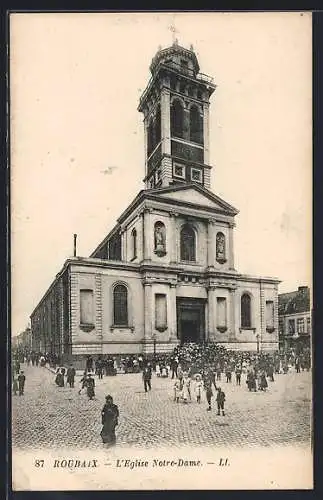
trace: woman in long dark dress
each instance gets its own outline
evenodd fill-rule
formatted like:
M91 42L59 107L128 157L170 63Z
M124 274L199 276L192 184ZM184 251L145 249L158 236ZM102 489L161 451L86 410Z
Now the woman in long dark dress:
M106 402L103 408L101 413L102 419L102 424L103 426L100 434L102 439L103 443L113 445L117 442L116 441L115 429L118 424L119 411L117 405L114 404L112 396L108 395L106 398Z

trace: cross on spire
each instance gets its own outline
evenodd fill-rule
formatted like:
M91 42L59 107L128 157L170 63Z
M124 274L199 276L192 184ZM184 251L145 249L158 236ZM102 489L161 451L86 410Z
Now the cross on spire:
M169 29L172 33L172 42L173 44L177 44L178 43L178 39L176 37L176 33L180 33L179 32L176 28L174 24L173 24L171 25L170 25Z

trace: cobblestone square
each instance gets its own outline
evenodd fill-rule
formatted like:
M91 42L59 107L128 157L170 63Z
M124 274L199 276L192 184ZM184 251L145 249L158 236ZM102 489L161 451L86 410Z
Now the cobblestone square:
M201 404L197 403L193 394L192 402L186 404L173 402L173 380L159 378L153 375L151 392L145 393L141 374L119 374L115 377L105 377L101 380L96 379L96 397L91 402L85 394L78 395L81 375L77 375L74 389L57 387L54 381L55 375L47 368L23 366L26 376L25 395L12 397L12 438L13 448L53 448L68 447L88 449L103 448L100 436L101 424L101 409L107 394L111 394L120 411L119 425L117 429L117 447L154 448L161 446L234 447L264 447L287 444L300 445L309 445L311 430L311 372L295 373L293 369L287 374L275 374L275 382L270 382L267 392L249 392L243 375L240 387L235 384L234 376L231 384L221 380L221 386L226 394L226 416L216 416L216 403L213 398L212 411L208 412L204 393Z

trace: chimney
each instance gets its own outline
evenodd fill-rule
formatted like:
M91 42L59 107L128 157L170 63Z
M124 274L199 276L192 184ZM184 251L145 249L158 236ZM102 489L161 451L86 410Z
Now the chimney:
M77 234L74 234L74 252L73 254L75 258L77 254L77 246L76 248L77 240Z

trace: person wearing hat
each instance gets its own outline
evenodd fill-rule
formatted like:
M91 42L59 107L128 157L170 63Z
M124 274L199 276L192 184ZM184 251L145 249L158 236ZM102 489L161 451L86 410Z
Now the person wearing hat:
M95 395L95 389L94 391L95 385L95 381L92 377L92 373L88 373L86 382L87 394L89 400L92 400Z
M24 394L24 390L25 382L26 378L23 371L21 371L18 377L18 383L19 395L23 395Z
M213 396L212 387L212 380L211 382L210 378L205 378L204 383L204 388L206 392L206 397L208 405L207 411L211 411L211 400Z
M76 373L75 369L71 363L69 367L67 370L67 383L69 384L70 388L74 388L75 379L75 375Z
M222 411L222 415L224 416L225 414L224 410L225 394L221 389L221 387L218 387L217 390L217 399L216 397L217 405L217 415L220 415L220 411Z
M101 412L102 426L103 426L100 434L104 444L114 445L116 442L116 438L115 429L118 424L118 420L119 414L118 406L113 403L113 399L111 395L106 396L106 402Z
M151 383L152 373L150 363L148 363L146 367L144 367L142 376L144 383L144 388L145 392L150 391L151 389Z

